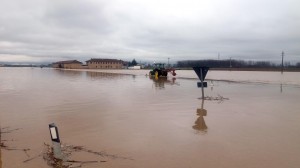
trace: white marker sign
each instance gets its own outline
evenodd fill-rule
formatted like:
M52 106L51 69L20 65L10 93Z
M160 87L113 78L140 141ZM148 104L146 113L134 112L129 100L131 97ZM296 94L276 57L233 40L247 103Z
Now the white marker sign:
M51 127L53 128L50 128L50 132L51 132L52 139L57 139L57 135L55 127Z

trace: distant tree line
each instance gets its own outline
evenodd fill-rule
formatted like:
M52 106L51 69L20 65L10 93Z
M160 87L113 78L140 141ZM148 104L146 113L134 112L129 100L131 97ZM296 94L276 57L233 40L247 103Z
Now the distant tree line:
M137 64L137 62L134 58L131 62L127 62L127 65L130 66L136 66Z
M281 64L277 64L267 61L252 61L234 60L186 60L182 61L178 61L176 67L181 68L189 68L197 66L206 66L212 68L231 68L229 67L236 68L280 68L281 66ZM284 65L285 68L300 68L300 62L295 64L296 65L292 65L288 62L285 62Z

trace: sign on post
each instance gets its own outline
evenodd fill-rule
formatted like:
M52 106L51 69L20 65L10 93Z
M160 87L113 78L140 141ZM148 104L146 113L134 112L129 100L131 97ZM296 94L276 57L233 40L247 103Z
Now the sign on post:
M202 87L203 84L203 87L207 87L207 82L198 82L197 85L199 88Z
M54 157L57 159L61 159L62 161L63 157L61 150L61 145L57 126L53 123L51 124L49 124L49 128L52 142L53 151Z
M197 75L201 82L198 82L197 85L199 87L201 87L202 91L202 99L204 99L204 87L207 87L207 82L204 82L204 80L206 76L209 69L209 67L193 67L193 69Z
M50 133L51 137L51 140L56 142L60 143L60 138L59 137L58 130L57 126L53 123L51 124L49 124Z

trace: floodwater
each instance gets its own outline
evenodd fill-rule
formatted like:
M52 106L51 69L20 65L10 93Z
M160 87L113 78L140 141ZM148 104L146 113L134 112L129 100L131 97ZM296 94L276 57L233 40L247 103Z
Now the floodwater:
M172 78L156 80L144 75L146 71L128 71L124 74L84 71L75 71L40 68L0 68L0 129L15 130L1 135L2 141L11 148L18 149L30 149L29 151L0 149L0 168L32 168L49 167L42 157L37 157L42 152L45 143L51 144L48 124L54 123L58 126L60 138L63 144L83 146L94 151L104 151L109 154L119 156L115 158L95 156L89 153L76 152L73 160L103 160L107 162L85 164L81 167L128 168L151 168L155 167L176 168L188 167L195 168L201 167L210 168L220 167L225 168L241 167L246 168L280 168L284 167L295 168L300 168L300 102L300 91L299 72L288 73L272 72L241 72L230 72L218 71L208 72L208 88L205 88L205 95L212 98L223 98L223 100L200 100L201 94L201 89L197 88L197 78L188 78L194 75L192 71L177 71L179 78ZM28 162L22 162L32 157L36 158Z

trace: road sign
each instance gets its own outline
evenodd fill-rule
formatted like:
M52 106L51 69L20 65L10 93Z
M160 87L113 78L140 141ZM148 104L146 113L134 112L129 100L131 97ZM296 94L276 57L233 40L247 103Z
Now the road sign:
M193 67L193 69L197 75L201 82L199 82L197 83L198 87L201 87L202 91L202 99L204 99L204 87L207 87L207 82L204 82L204 80L209 69L209 67Z
M193 69L197 75L200 80L203 81L204 81L205 78L209 69L209 67L193 67Z
M56 142L60 143L60 138L59 137L58 130L57 126L53 123L51 124L49 124L49 128L51 137L51 140Z
M198 82L197 85L199 88L202 87L202 82ZM207 88L205 87L207 87L207 82L203 82L203 87Z

